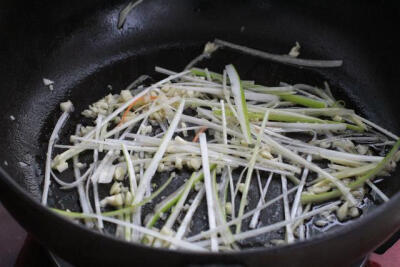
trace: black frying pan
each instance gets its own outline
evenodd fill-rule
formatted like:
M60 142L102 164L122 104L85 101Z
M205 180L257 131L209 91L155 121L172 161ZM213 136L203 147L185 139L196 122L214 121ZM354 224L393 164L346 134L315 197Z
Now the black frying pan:
M336 266L353 262L375 248L400 227L400 194L395 194L400 188L399 172L388 178L383 185L384 192L393 197L390 202L367 212L360 219L308 241L282 247L253 249L235 253L203 254L154 249L124 242L84 228L54 214L39 204L47 140L59 114L58 103L70 99L76 104L77 112L108 92L107 85L111 83L116 93L139 75L153 73L155 64L180 71L188 61L201 52L203 43L216 37L263 50L284 54L298 40L303 46L302 54L303 58L343 59L345 63L341 69L302 69L285 66L225 51L206 64L213 70L221 70L225 64L232 63L238 67L241 76L269 84L283 80L294 83L301 82L320 85L325 79L333 85L334 93L347 101L359 112L393 132L400 133L399 107L397 100L400 96L398 85L400 81L400 57L395 39L399 9L388 2L377 1L292 1L285 3L281 1L212 1L190 0L175 1L147 0L131 13L122 29L117 29L118 12L128 3L121 1L44 1L2 1L0 9L1 42L0 47L0 149L0 199L22 225L47 247L77 265L133 265L180 266L209 263L254 266L266 265L271 266ZM43 76L56 82L54 91L50 92L42 83ZM65 196L53 188L50 200L57 204ZM15 122L10 120L10 115L16 116Z

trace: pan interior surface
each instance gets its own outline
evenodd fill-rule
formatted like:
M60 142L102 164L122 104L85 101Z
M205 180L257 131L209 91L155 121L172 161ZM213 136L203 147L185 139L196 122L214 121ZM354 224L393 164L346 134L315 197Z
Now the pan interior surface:
M16 52L22 46L21 41L33 39L31 54L22 55L14 54L14 67L6 77L7 89L0 92L3 103L1 122L9 127L3 130L5 138L1 140L0 159L7 160L8 166L4 166L20 185L36 198L40 199L48 139L60 114L59 103L68 99L74 103L75 111L65 127L59 143L68 143L66 136L73 132L81 112L90 104L109 93L118 93L141 74L149 74L155 82L164 76L154 73L154 67L159 66L178 71L202 51L205 42L218 38L266 51L275 53L286 54L297 40L302 45L301 58L344 59L343 67L336 69L309 69L282 65L224 49L209 58L198 65L220 73L226 64L234 64L242 78L275 87L279 82L304 83L322 87L325 80L331 85L334 96L343 100L358 113L395 133L400 133L400 122L396 117L400 110L396 100L400 95L396 88L400 79L394 75L399 63L395 45L385 38L388 30L385 25L391 21L390 14L375 24L362 25L377 15L365 5L363 10L342 10L343 14L331 14L326 8L317 13L312 13L301 3L288 7L284 3L253 1L241 20L235 20L235 16L243 7L243 3L233 3L222 21L219 16L224 5L210 1L187 1L192 3L150 1L142 4L130 14L122 30L117 30L116 23L121 4L102 4L95 10L89 7L60 19L49 17L55 23L48 25L42 22L17 27L26 27L26 36L18 36L15 42ZM53 183L50 191L49 202L51 206L79 210L77 194L61 190ZM400 180L393 178L399 175L399 170L381 183L381 188L389 197L400 190ZM280 202L261 215L263 223L268 224L284 219ZM244 243L243 247L260 246L267 240L280 238L283 232ZM280 194L280 180L275 180L267 199L271 199ZM193 228L196 232L202 230L206 225L205 213L202 213ZM55 81L53 92L42 84L42 78L48 78ZM347 12L355 11L356 21L349 20ZM250 194L258 195L256 183L251 186ZM16 117L16 121L9 122L10 115ZM345 19L338 21L334 18L339 15ZM18 74L18 79L12 79L12 74ZM160 175L160 182L167 176ZM186 179L188 174L181 174Z

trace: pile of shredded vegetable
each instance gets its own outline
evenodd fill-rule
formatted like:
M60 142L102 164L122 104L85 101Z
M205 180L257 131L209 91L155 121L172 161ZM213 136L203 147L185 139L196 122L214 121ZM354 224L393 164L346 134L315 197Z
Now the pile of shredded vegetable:
M327 83L323 89L308 85L283 83L273 87L242 79L233 65L227 65L221 74L192 66L221 48L232 49L285 64L312 67L338 67L343 63L339 60L329 61L299 59L299 43L286 55L276 55L218 40L207 44L202 54L191 62L185 70L178 73L158 67L156 71L166 75L165 79L146 87L142 84L147 77L141 77L117 95L110 94L89 106L82 114L90 124L77 124L75 134L69 136L70 144L54 144L74 107L70 101L61 104L62 113L49 140L43 187L42 205L47 205L50 182L57 183L64 190L77 191L81 210L76 211L52 209L56 212L94 229L105 231L107 225L114 225L114 234L119 238L156 247L214 252L241 249L238 242L272 232L284 231L283 239L270 240L270 245L286 244L309 238L305 223L314 218L315 226L324 228L335 220L344 221L360 216L360 208L367 192L372 192L384 202L389 198L375 185L393 171L400 156L398 150L400 143L397 136L360 116L335 99ZM262 213L280 202L283 220L269 224L261 221ZM203 203L206 208L207 229L197 232L192 229L193 219ZM281 185L281 192L276 198L268 198L271 180L277 180ZM60 174L69 169L76 179L72 182L62 181ZM250 186L254 183L258 185L258 194L250 194ZM98 188L107 188L108 196L101 196ZM160 181L159 174L168 174L168 178ZM249 206L250 199L256 199L256 205ZM151 204L150 213L144 208Z

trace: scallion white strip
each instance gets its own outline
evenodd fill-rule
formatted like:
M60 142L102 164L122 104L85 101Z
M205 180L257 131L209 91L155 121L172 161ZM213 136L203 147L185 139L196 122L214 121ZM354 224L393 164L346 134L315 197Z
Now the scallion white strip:
M118 23L117 25L118 29L121 29L123 26L129 13L131 12L131 10L144 1L142 0L136 0L138 1L133 1L129 2L127 6L122 10L120 11L118 19Z
M308 168L304 168L301 178L299 186L294 199L292 206L291 214L291 218L293 218L297 215L297 211L299 207L301 195L303 191L306 181L306 179L308 176L309 171ZM308 155L306 159L307 161L311 162L312 160L312 156L310 155Z
M291 57L287 55L281 55L273 54L242 46L228 42L217 39L215 39L215 43L222 46L226 47L243 52L247 54L274 61L286 64L309 67L319 67L323 68L334 67L340 67L342 64L342 60L315 60L303 59Z
M194 214L196 210L200 204L204 196L205 192L205 188L203 185L195 197L182 222L178 229L175 237L178 239L182 239L187 232L191 221Z
M201 133L199 137L200 146L202 158L202 167L204 175L204 182L206 193L208 216L209 227L211 231L216 228L215 211L216 209L212 192L212 186L208 155L207 141L205 133ZM218 252L218 246L216 234L211 234L211 251Z
M43 206L44 205L47 205L48 194L50 183L51 161L52 153L54 144L58 138L59 134L60 131L63 126L67 120L69 116L69 111L65 111L60 117L57 122L51 135L49 140L47 152L46 157L45 173L44 180L44 184L41 202Z
M251 180L254 168L255 163L258 155L259 149L261 142L261 138L263 134L263 131L265 128L267 120L268 120L269 112L266 112L263 119L261 127L258 134L257 139L252 156L249 162L243 191L241 201L239 206L238 217L240 217L243 215L245 206L247 203L247 198ZM236 229L236 233L239 233L241 230L241 221L237 223Z
M122 145L122 149L126 163L128 171L129 183L130 191L132 195L134 195L137 188L137 182L134 168L133 167L132 160L126 147L123 143Z
M234 184L233 180L231 167L228 165L226 168L229 178L230 195L231 199L231 217L235 219L235 197ZM225 110L224 100L221 99L220 102L222 113L222 126L223 142L226 146L228 144L227 133L227 124ZM226 72L224 72L223 79L226 84Z
M183 191L180 196L179 200L172 211L162 229L166 228L170 230L174 224L179 214L183 208L184 204L185 203L188 196L195 180L197 178L197 174L193 173L189 180L186 183Z
M236 70L233 65L226 65L226 72L229 78L231 84L231 88L235 103L239 121L244 138L247 143L250 144L252 143L252 139L249 122L247 105L243 88L238 74Z
M377 187L376 186L374 183L369 180L367 180L366 183L384 202L388 202L389 200L389 198Z
M394 139L395 141L399 139L399 136L398 136L387 130L368 120L360 116L356 115L354 116L366 124L374 128L384 134Z
M257 205L257 208L261 207L263 203L270 184L272 180L273 174L274 173L270 173L270 174L264 187L261 194L259 201ZM254 213L250 222L249 227L254 229L257 225L259 220L260 212L260 210Z
M167 148L168 144L172 137L179 122L181 118L185 102L184 100L181 100L180 104L171 123L169 128L165 134L159 147L152 160L146 170L138 186L137 192L136 192L134 200L134 205L142 201L146 188L145 188L148 183L153 177L157 169L158 165L164 154Z
M287 191L287 181L286 176L282 175L281 176L281 182L283 198L284 214L285 221L291 219L290 211L289 207L289 203ZM285 226L286 232L286 239L289 244L294 242L294 237L292 228L290 224L288 224Z

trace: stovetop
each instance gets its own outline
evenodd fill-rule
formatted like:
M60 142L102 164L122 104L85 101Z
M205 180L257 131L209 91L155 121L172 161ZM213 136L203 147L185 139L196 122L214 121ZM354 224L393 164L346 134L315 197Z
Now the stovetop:
M11 216L0 203L0 267L13 267L11 266L19 267L55 267L53 266L62 267L74 267L56 256L42 246L23 229Z
M27 267L74 267L72 265L57 256L42 246L21 228L18 224L5 209L0 202L0 267ZM370 255L369 260L364 260L356 265L353 266L382 267L400 267L400 241L395 244L382 255L380 255L373 253Z

